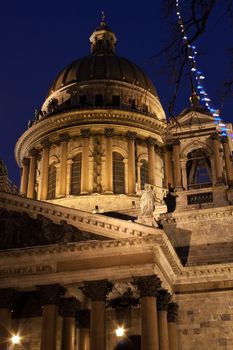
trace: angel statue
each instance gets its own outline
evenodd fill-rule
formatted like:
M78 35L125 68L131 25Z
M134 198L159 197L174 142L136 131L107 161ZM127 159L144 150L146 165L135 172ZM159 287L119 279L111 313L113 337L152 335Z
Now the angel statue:
M145 184L144 186L144 190L140 191L141 193L140 203L141 213L142 216L152 216L153 214L155 202L155 195L153 186L149 184Z

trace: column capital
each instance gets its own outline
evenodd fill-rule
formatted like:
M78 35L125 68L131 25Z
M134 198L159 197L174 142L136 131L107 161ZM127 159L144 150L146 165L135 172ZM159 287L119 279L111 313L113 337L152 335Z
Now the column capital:
M114 134L114 129L112 128L105 128L104 133L105 136L108 137L112 137Z
M174 324L177 320L178 313L178 309L179 307L177 303L173 302L172 302L168 304L168 322L174 322Z
M133 284L136 285L140 295L140 297L151 296L157 297L157 293L161 286L161 282L159 278L155 275L150 275L148 276L136 277L134 280Z
M65 133L63 133L59 135L59 141L62 142L67 142L71 139L70 138L69 134Z
M158 311L167 311L169 302L171 301L171 296L166 290L162 289L158 291L157 296L157 307Z
M137 133L136 132L128 131L126 135L126 137L130 140L135 140L137 135Z
M212 140L219 140L219 133L217 132L215 132L211 134L210 137Z
M43 148L50 148L52 144L49 140L50 139L46 139L42 140L41 144Z
M86 309L82 309L84 310L79 310L76 314L76 319L78 327L79 328L81 329L86 328L90 328L90 310Z
M146 139L146 143L149 145L154 146L156 144L156 140L151 137L149 137Z
M175 139L173 142L174 147L175 146L179 146L180 144L180 140L179 139Z
M48 285L38 286L39 296L41 305L59 305L60 300L61 296L65 294L66 289L58 284L51 284L53 285Z
M80 305L80 303L77 299L73 297L68 297L70 298L61 298L60 301L60 315L63 317L75 317L78 309L79 309Z
M82 138L90 138L91 134L91 133L90 129L81 129L81 132L80 130Z
M167 152L172 152L173 148L173 145L171 144L166 144L164 147L164 151Z
M92 301L104 301L106 300L106 296L112 289L112 283L107 280L101 280L99 281L95 281L87 282L86 281L84 286L82 289L83 293L89 297Z
M4 289L0 289L0 308L4 308L11 309L13 307L13 303L15 295L16 295L16 291L12 288L2 288Z
M22 161L22 165L24 166L28 166L30 163L30 159L25 157L24 157Z
M228 136L221 136L220 141L221 139L221 143L228 143Z
M34 156L38 156L39 152L36 148L33 147L33 148L29 150L29 156L33 157Z

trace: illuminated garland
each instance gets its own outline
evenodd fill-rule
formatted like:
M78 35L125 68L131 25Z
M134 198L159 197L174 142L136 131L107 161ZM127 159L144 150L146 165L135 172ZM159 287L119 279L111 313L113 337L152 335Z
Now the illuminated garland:
M191 71L193 75L195 78L197 86L197 94L199 95L200 99L205 106L213 116L214 118L214 123L220 127L221 135L224 136L228 136L227 131L229 130L226 125L221 119L219 110L217 109L212 108L210 104L211 100L208 96L203 84L203 81L205 78L204 74L197 68L197 60L196 62L197 51L196 47L197 46L188 44L188 37L184 27L183 20L181 15L180 0L176 0L176 14L178 18L178 24L180 28L182 35L183 40L188 49L188 59L190 60L191 66Z

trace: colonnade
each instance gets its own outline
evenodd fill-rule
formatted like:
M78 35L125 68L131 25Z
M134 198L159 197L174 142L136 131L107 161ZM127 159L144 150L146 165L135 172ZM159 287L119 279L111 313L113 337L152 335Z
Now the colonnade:
M170 187L176 189L187 188L186 165L187 160L181 159L181 142L177 139L171 144L166 145L164 148L164 185L166 189ZM223 164L225 164L226 176L227 184L231 186L233 185L233 167L232 156L230 151L229 142L229 138L225 136L220 137L218 133L213 133L210 137L212 145L213 153L213 161L210 165L214 165L212 171L212 180L213 184L224 184L223 169Z
M57 318L59 314L63 317L60 350L106 350L106 297L112 289L112 284L106 280L99 281L85 282L82 291L90 300L91 305L90 310L86 309L80 309L80 302L73 297L64 297L65 289L61 286L57 284L40 286L38 289L39 297L42 308L42 318L40 350L57 350ZM177 350L177 332L176 325L177 311L178 305L170 301L171 297L169 293L161 288L161 282L157 276L153 275L135 278L134 283L137 288L140 296L141 312L141 350ZM11 329L11 317L15 291L12 289L0 289L0 350L8 350L10 345ZM76 339L76 322L79 329L78 335L78 339Z
M40 157L41 163L38 199L42 200L46 200L48 196L48 186L49 160L50 148L52 144L47 138L41 143L40 151L34 148L29 153L29 157L23 159L22 164L21 186L20 187L21 193L29 198L35 199L35 191L37 166L37 162ZM125 172L127 185L126 193L130 195L136 193L136 183L137 162L136 155L137 133L129 131L125 135L127 142L127 159L124 160L127 171ZM59 139L60 149L60 161L59 166L60 172L57 198L64 197L67 195L67 181L70 176L70 171L67 170L68 164L71 165L68 155L68 143L70 139L69 134L61 134ZM114 129L109 128L105 128L104 133L105 163L105 172L102 177L104 182L105 193L113 193L113 147ZM92 135L90 129L81 129L81 136L83 141L82 150L81 183L81 194L87 194L92 192L89 181L90 165L90 142ZM150 185L156 185L155 169L160 167L158 163L159 159L156 155L155 148L156 140L150 137L145 140L147 145L148 167L148 177ZM137 181L140 181L140 172L137 173L139 178Z

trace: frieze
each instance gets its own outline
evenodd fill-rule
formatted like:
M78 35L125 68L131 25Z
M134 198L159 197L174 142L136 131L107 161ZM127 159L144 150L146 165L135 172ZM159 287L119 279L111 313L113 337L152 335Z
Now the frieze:
M16 267L18 266L3 268L0 269L0 278L3 277L9 277L21 275L41 274L45 274L49 273L56 272L56 264L48 265L39 264L39 265L28 266L24 266Z

